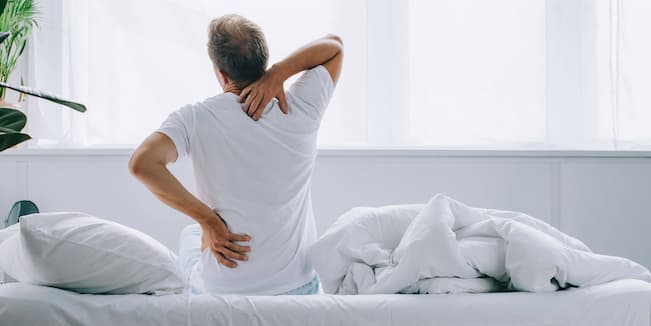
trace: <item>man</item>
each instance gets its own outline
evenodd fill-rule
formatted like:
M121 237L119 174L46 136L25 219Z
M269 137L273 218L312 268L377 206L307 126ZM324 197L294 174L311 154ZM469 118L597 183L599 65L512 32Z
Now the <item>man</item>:
M151 135L136 149L129 163L130 172L146 185L160 200L195 220L197 224L185 228L181 233L179 256L184 272L193 289L219 294L312 294L318 292L318 280L306 257L307 247L315 241L316 233L310 193L310 184L316 153L317 131L339 76L343 58L343 44L337 36L327 36L309 43L267 70L268 51L264 36L258 26L240 15L226 15L210 22L208 50L216 76L224 92L200 102L186 106L171 114L158 130ZM187 155L192 159L199 198L192 196L165 166ZM303 75L285 92L283 86L285 80L304 70Z

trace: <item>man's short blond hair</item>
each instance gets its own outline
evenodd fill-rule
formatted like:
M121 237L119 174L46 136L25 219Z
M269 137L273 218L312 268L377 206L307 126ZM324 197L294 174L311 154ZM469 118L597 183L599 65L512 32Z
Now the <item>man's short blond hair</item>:
M263 75L266 70L268 59L268 50L265 37L259 26L246 18L235 14L230 14L212 20L209 26L208 51L210 57L214 65L226 75L237 87L242 88L257 80Z

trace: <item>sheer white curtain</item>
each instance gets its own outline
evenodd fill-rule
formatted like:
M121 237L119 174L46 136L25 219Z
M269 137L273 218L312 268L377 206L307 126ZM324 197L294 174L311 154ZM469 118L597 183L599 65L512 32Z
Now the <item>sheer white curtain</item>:
M639 0L618 0L617 5L617 26L616 63L617 69L614 108L615 124L615 135L621 148L651 148L651 40L649 35L651 30L651 1Z
M30 77L38 86L73 97L87 104L88 110L85 114L62 112L45 103L29 103L37 118L34 128L41 145L64 146L131 146L138 143L158 126L169 113L188 103L196 102L221 92L206 51L207 27L210 20L227 13L242 14L259 24L266 34L270 49L270 63L277 61L302 45L328 33L337 33L347 40L346 62L340 86L331 104L321 135L321 140L331 144L363 143L365 135L366 96L359 96L359 90L365 90L366 29L364 0L337 0L324 3L285 0L275 1L95 0L86 1L68 0L44 0L42 4L43 28L35 34ZM52 43L51 37L59 39Z
M448 146L461 146L476 145L483 146L522 145L545 142L546 134L546 57L545 0L496 0L488 1L466 0L440 1L414 0L411 7L410 42L410 117L409 140L416 144Z
M323 124L320 146L426 146L460 148L484 148L651 149L651 47L647 33L651 28L651 2L644 0L493 0L340 0L319 2L295 0L266 1L154 0L42 0L41 29L34 34L28 57L28 83L84 101L90 110L82 115L30 100L30 127L38 140L30 146L78 147L83 146L133 146L160 124L167 114L186 103L197 101L220 92L205 49L207 22L225 13L239 13L260 24L268 37L272 63L304 43L327 33L338 33L345 41L346 55L343 75Z

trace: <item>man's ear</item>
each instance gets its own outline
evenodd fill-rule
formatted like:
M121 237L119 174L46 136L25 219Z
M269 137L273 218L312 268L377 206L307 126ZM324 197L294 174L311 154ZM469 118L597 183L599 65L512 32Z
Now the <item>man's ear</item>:
M226 85L230 83L230 79L229 79L228 75L221 70L215 65L213 63L213 69L216 76L220 85L221 85L223 89Z
M230 80L227 74L221 70L217 68L216 69L216 73L221 84L224 86L230 83Z

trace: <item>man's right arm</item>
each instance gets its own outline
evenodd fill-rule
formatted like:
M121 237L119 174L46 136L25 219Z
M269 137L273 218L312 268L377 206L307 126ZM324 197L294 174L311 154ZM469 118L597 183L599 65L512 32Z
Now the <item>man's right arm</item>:
M167 168L167 164L176 161L178 154L178 149L170 137L166 133L156 132L151 135L136 149L129 162L129 170L136 178L146 185L149 190L164 203L192 218L199 223L203 231L201 250L208 246L213 252L214 256L222 265L232 268L237 266L235 260L246 261L250 250L249 245L240 245L239 242L248 242L251 238L247 235L231 233L219 215L203 203L186 189L172 174Z
M287 107L283 84L290 77L302 71L310 69L322 64L327 70L331 78L334 85L336 85L340 74L343 61L343 43L339 37L334 35L329 35L316 40L300 48L283 60L275 64L257 81L246 87L240 94L240 102L244 101L243 106L243 110L249 114L254 120L258 120L267 104L275 97L279 100L281 109L286 113Z

